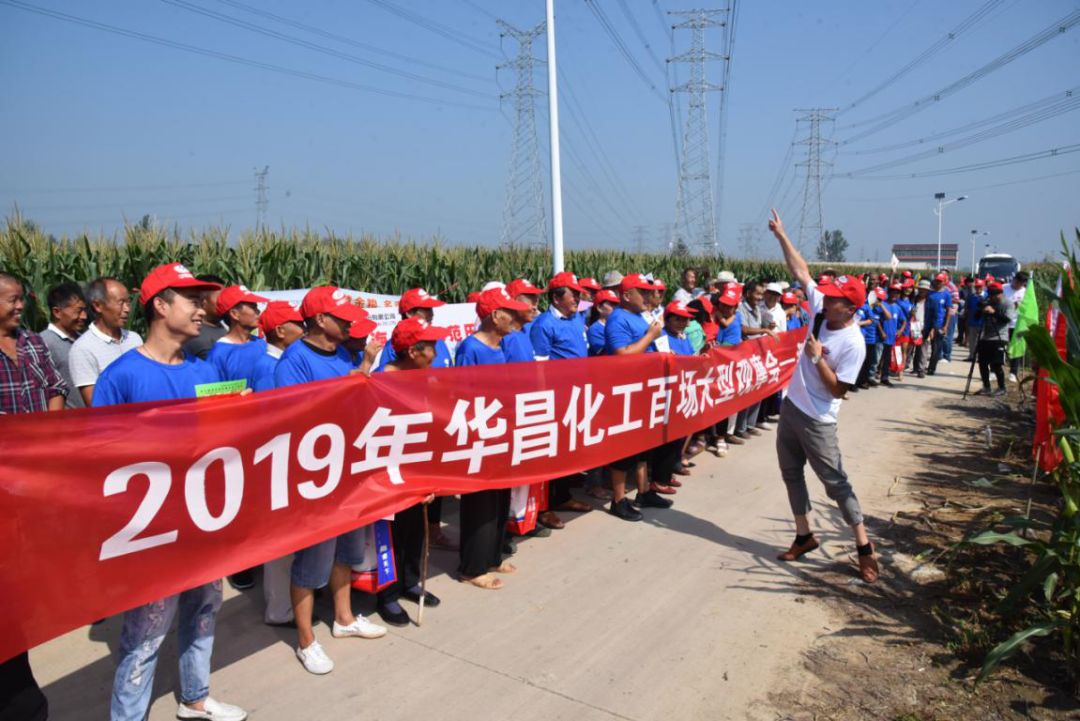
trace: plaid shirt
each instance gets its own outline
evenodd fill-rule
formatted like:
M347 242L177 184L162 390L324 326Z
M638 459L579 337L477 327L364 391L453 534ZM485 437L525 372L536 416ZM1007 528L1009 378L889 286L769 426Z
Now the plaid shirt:
M37 334L18 328L16 336L16 348L17 360L13 361L6 353L0 353L0 413L6 414L48 411L48 399L58 396L67 396L67 386L55 367L43 339Z

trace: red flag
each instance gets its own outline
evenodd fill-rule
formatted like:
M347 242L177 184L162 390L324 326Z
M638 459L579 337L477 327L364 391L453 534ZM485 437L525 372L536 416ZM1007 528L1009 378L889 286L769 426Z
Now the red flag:
M1033 455L1039 458L1040 468L1046 473L1052 472L1064 459L1052 430L1063 425L1065 418L1059 399L1059 390L1057 385L1046 381L1048 374L1044 368L1040 368L1035 385L1036 403L1036 425L1033 444ZM1056 306L1051 305L1047 312L1046 325L1061 357L1066 359L1066 319ZM1055 294L1060 298L1062 290L1062 282L1060 276Z

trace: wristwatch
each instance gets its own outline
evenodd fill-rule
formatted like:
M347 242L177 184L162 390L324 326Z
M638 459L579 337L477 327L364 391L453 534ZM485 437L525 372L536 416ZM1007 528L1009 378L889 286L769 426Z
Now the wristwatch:
M822 356L820 355L816 355L818 356L810 356L809 358L812 364L816 365L822 360Z

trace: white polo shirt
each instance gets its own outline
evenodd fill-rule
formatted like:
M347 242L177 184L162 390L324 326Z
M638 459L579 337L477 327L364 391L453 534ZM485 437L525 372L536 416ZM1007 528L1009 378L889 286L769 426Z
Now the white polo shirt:
M90 324L88 331L82 334L72 345L68 360L70 375L75 388L95 385L99 376L109 365L126 352L142 345L142 338L136 333L123 329L119 340L113 338L98 328L96 324Z

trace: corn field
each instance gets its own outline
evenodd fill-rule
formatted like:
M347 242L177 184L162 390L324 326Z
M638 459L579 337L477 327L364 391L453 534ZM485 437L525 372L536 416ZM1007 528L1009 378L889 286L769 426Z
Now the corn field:
M209 228L182 235L178 229L129 224L120 237L82 235L56 238L15 213L0 229L0 269L24 280L31 297L24 314L26 325L39 330L48 322L44 299L50 286L68 281L84 284L98 276L113 276L135 289L149 270L163 262L180 261L195 273L211 273L254 290L301 288L327 283L370 292L397 294L419 285L451 302L463 302L468 294L492 280L508 281L521 276L540 283L550 276L551 252L537 249L446 246L435 237L424 243L399 238L379 239L369 235L358 237L300 229L248 232L232 239L227 228ZM739 279L784 279L789 274L779 261L641 254L612 250L568 251L567 267L579 275L599 278L608 271L653 273L674 289L684 267L694 267L712 276L723 269L733 271ZM864 269L845 266L845 272L882 269L868 267Z

